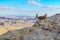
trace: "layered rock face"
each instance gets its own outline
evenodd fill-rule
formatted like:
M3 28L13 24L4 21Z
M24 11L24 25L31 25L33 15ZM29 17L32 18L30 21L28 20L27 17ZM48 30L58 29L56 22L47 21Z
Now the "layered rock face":
M60 16L56 15L55 14L52 18L51 16L51 19L47 18L49 19L46 19L46 21L41 20L43 21L39 22L40 25L39 26L37 22L35 25L34 23L32 27L26 27L22 29L17 30L13 30L12 32L12 30L7 32L8 33L6 33L2 35L0 35L0 40L60 40L60 25L59 27L60 23L59 19L60 20L59 18ZM57 16L57 20L56 18Z

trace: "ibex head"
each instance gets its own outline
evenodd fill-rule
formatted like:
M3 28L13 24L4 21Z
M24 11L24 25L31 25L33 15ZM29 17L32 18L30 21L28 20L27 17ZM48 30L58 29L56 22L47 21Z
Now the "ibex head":
M43 15L46 17L47 15L48 14Z
M38 14L36 14L36 18L38 18Z

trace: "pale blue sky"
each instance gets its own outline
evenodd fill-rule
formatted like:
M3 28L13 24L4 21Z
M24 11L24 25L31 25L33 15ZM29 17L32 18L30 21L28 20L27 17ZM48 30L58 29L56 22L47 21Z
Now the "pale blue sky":
M60 13L60 0L0 0L0 15L18 15L31 16L35 16L36 12L37 13L40 15L44 15L46 13L49 15L47 16L55 15L53 14Z

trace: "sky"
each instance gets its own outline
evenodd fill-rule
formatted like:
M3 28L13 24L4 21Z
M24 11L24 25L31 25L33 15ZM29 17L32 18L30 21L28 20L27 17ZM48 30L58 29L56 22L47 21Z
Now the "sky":
M35 16L37 14L41 15L48 14L46 15L51 16L57 13L60 13L60 0L0 0L0 15L4 16L5 15L12 15L21 16L19 15L28 16Z

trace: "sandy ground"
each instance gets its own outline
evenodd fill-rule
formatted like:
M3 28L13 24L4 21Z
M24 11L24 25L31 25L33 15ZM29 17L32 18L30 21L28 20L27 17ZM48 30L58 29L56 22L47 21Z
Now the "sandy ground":
M34 21L26 21L26 22L21 20L19 21L18 22L18 23L11 25L9 23L5 23L5 26L0 26L0 35L1 35L5 33L10 30L22 29L22 28L26 27L30 27L34 24L32 22Z

